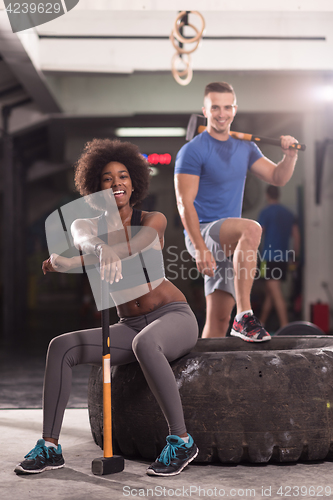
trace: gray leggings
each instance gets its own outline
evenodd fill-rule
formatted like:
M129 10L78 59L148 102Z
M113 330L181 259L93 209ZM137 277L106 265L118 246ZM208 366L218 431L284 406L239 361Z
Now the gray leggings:
M186 432L182 406L178 389L174 375L169 363L174 360L188 353L196 343L198 336L198 328L195 316L186 302L174 302L161 307L153 312L141 316L129 318L121 318L117 324L110 326L110 353L112 366L127 364L133 362L138 361L150 388L161 408L168 424L170 434L180 435ZM70 395L72 375L72 367L81 364L101 364L102 356L102 333L101 328L96 328L63 334L53 339L50 343L47 355L44 384L43 401L44 418L43 423L43 436L58 439L66 406Z

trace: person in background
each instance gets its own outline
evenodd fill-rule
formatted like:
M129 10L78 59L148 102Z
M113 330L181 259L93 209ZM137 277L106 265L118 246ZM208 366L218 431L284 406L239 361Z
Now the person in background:
M266 190L267 207L262 210L259 216L258 222L262 226L264 240L261 258L263 264L263 268L265 281L265 299L261 309L260 320L264 326L274 306L279 320L280 327L285 326L288 322L287 305L281 287L281 282L285 280L287 275L289 255L294 263L299 254L300 246L300 236L299 229L294 214L287 208L280 203L280 191L278 187L271 185ZM291 237L293 241L293 250L290 252L290 241Z
M206 85L202 111L207 120L206 130L195 137L181 148L177 155L175 167L175 185L177 204L181 219L185 229L185 241L187 249L196 261L197 268L204 275L205 281L206 311L206 322L203 331L202 337L222 337L226 335L232 310L236 301L237 311L230 334L251 342L260 342L270 340L270 336L253 313L250 298L252 286L256 271L256 256L262 233L260 225L255 221L241 217L245 180L249 170L259 178L270 184L284 186L291 179L297 160L297 150L289 147L298 141L292 136L281 136L282 160L276 164L266 158L254 143L237 139L230 136L230 128L237 111L236 95L231 85L225 82L214 82Z

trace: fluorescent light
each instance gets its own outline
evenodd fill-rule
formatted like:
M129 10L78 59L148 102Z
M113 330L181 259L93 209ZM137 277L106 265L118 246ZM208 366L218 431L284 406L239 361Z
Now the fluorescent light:
M326 101L331 102L333 101L333 86L331 85L326 85L322 90L323 99Z
M115 135L119 137L184 137L186 134L186 129L181 127L123 127L115 129Z
M315 90L315 96L317 99L318 100L326 102L332 102L333 100L333 85L327 85L320 87Z

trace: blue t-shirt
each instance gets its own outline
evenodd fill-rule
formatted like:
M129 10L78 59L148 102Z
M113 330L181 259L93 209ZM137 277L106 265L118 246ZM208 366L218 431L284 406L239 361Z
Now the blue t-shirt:
M292 231L292 226L296 223L296 219L293 213L289 209L278 203L274 203L263 209L259 216L258 221L264 230L264 243L262 253L262 259L268 261L287 261L287 256L286 252L290 248L289 243Z
M194 203L200 223L211 222L222 218L237 217L241 216L244 189L247 172L254 162L263 156L256 144L236 139L230 136L227 141L220 141L212 137L208 132L204 131L182 147L176 156L175 174L182 173L196 175L200 177L198 192Z

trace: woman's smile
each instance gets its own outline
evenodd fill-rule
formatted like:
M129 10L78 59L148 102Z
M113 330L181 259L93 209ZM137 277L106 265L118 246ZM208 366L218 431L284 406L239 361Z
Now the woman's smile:
M101 184L102 190L111 189L115 198L117 205L119 205L119 202L121 206L129 204L130 199L132 192L132 182L128 171L125 165L118 162L109 162L103 169L101 173Z

